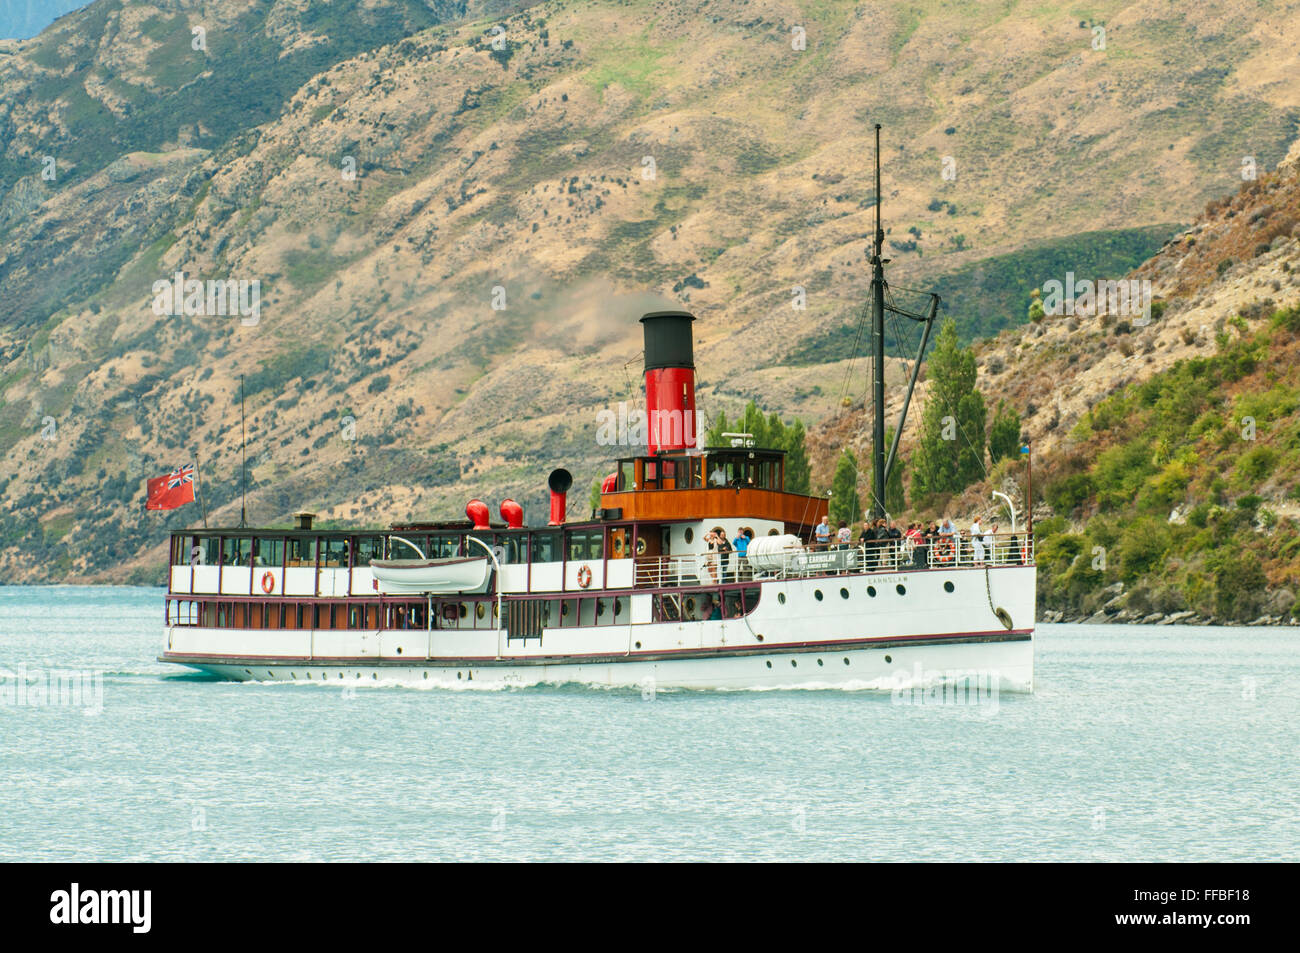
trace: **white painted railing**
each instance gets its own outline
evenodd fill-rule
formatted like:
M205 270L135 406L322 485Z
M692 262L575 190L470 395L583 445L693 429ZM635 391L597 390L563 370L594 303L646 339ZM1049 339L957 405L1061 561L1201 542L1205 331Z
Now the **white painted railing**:
M769 556L766 568L758 569L735 553L640 557L635 560L635 587L640 588L661 588L743 582L758 577L801 578L863 572L900 571L919 568L967 567L984 565L1001 566L1033 563L1033 541L1027 534L1008 534L986 535L973 542L969 536L943 536L932 546L906 539L851 545L810 546L784 555L774 564Z

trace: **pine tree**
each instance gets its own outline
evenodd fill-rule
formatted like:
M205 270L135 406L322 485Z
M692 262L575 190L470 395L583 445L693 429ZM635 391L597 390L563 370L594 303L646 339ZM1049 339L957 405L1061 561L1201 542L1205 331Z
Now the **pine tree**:
M832 480L832 493L829 505L829 515L832 526L837 526L840 520L848 521L850 525L856 524L862 517L862 507L858 489L858 463L852 452L845 448L842 452Z
M1004 458L1017 456L1020 445L1020 418L1018 413L1003 400L999 400L989 434L989 450L991 461L995 464Z
M785 449L787 453L785 463L785 490L790 493L807 494L811 493L811 471L805 444L806 431L802 420L796 419L793 427L786 431Z
M921 434L914 457L913 496L916 502L940 493L959 492L984 475L984 456L986 413L983 397L975 387L977 371L973 349L959 347L955 322L949 319L944 322L928 364L929 391L922 417Z

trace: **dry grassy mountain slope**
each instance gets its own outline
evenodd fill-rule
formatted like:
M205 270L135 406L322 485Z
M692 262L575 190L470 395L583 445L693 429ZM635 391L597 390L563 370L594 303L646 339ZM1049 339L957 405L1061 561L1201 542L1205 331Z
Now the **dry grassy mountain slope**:
M142 514L143 478L200 455L210 519L229 524L238 517L239 375L247 384L250 519L272 522L301 506L368 523L457 512L470 495L540 502L546 469L564 462L585 486L614 454L595 443L595 407L636 397L637 311L670 300L697 311L703 409L711 414L754 396L768 409L818 420L836 411L842 365L785 368L785 357L834 327L863 300L872 199L867 173L871 122L887 126L884 191L896 283L904 285L1045 239L1185 221L1240 173L1243 155L1271 169L1292 139L1300 100L1298 3L1096 3L1083 12L1064 4L635 3L424 4L382 0L331 4L98 0L29 42L0 44L0 441L5 451L0 563L11 579L157 578L161 533L199 514ZM153 283L180 271L191 277L260 281L260 320L154 314ZM793 286L807 290L807 310L791 307Z

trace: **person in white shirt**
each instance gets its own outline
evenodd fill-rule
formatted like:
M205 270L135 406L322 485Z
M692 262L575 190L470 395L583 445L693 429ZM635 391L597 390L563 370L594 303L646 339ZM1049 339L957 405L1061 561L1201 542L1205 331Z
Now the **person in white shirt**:
M983 540L983 544L988 556L989 560L995 563L997 562L997 558L995 546L995 535L998 530L998 524L994 523L984 536Z
M726 475L722 466L719 462L710 475L709 481L712 485L721 487L726 486Z

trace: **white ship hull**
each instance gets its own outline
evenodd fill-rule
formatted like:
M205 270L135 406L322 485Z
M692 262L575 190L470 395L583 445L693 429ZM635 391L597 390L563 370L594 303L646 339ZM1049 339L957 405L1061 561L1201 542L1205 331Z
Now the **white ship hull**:
M648 618L649 594L630 591L629 624L544 629L540 639L510 641L500 628L273 630L173 626L168 628L168 648L162 658L238 680L369 685L392 683L477 689L564 683L660 689L845 688L882 689L976 676L1004 691L1033 691L1034 570L1032 566L1003 566L987 570L970 567L763 581L760 605L745 618L655 623Z

